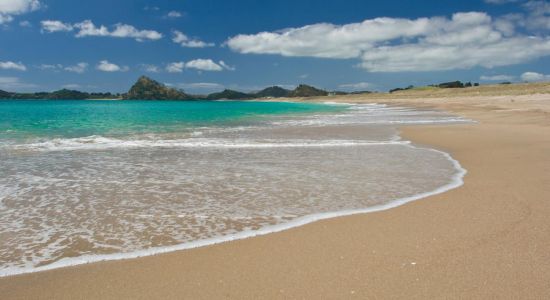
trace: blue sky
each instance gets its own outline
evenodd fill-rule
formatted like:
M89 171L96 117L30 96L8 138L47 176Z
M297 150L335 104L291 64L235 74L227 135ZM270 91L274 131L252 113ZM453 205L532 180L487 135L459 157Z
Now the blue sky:
M279 85L290 88L299 83L307 83L330 90L385 90L410 84L421 85L457 80L488 83L550 80L550 2L537 0L466 0L408 1L310 0L306 1L200 0L77 1L61 0L0 0L0 89L12 91L48 91L64 88L92 91L125 92L140 75L147 75L164 83L195 93L206 93L227 88L249 91L272 85Z

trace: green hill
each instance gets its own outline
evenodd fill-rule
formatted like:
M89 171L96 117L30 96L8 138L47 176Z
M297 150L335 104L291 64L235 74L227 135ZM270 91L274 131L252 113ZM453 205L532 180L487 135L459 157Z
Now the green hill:
M13 94L2 90L0 90L0 98L2 99L6 99L11 98L12 95Z
M291 91L280 87L278 86L273 86L264 89L256 93L255 92L255 96L259 98L270 97L276 98L281 97L288 97Z
M289 97L306 97L323 96L327 96L329 92L322 90L321 90L311 86L303 84L300 84L297 88L290 92Z
M124 99L147 100L189 100L193 98L182 91L173 88L167 87L163 84L160 83L145 76L141 76L137 81L123 97Z
M223 99L234 100L238 100L251 99L255 98L255 95L236 91L227 89L224 90L224 91L216 93L209 94L206 98L206 99L211 100L218 100Z

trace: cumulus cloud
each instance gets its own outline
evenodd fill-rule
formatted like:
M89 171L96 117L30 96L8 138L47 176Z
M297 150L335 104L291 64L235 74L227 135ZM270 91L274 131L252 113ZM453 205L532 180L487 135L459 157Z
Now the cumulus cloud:
M14 15L19 15L33 11L38 10L41 6L40 1L36 0L2 0L0 3L0 24L7 23L12 21Z
M515 76L509 75L492 75L490 76L484 75L480 77L480 80L485 81L513 81L515 78Z
M111 30L107 27L103 25L96 26L91 20L85 20L81 22L72 24L63 22L56 20L46 20L41 22L42 28L42 32L52 33L55 32L66 32L75 31L75 36L80 38L81 37L96 36L105 37L128 38L132 38L137 41L152 40L157 40L163 37L162 33L152 30L139 30L131 25L119 23L114 25L114 28Z
M183 47L192 48L198 48L211 47L216 45L213 43L207 43L197 39L192 39L180 31L176 30L172 31L173 35L172 41L178 44Z
M130 69L126 66L120 66L116 64L110 62L106 60L103 60L99 62L99 63L96 67L96 69L105 72L124 72L129 70Z
M195 69L201 71L221 71L225 69L228 70L233 70L236 68L228 66L224 61L215 62L211 59L196 59L186 62L175 62L169 63L166 67L166 71L172 73L181 73L185 69Z
M171 62L173 63L169 63L166 67L166 71L172 73L181 73L185 67L185 62Z
M10 70L25 71L27 70L26 66L20 62L6 61L2 62L1 60L0 63L0 69L6 70Z
M529 82L546 81L550 81L550 75L538 73L536 72L526 72L521 75L521 80L524 81Z
M80 74L85 72L86 71L88 67L88 63L82 62L81 62L74 65L65 67L64 70L71 72L78 73Z
M547 35L537 36L524 35L515 33L514 28L518 23L512 18L495 20L485 13L479 12L455 13L451 18L437 17L412 19L392 18L376 18L357 23L342 25L323 23L271 32L262 32L255 34L242 34L230 38L225 42L229 48L239 53L272 54L286 56L330 58L335 59L360 59L358 66L372 72L431 71L439 70L466 69L479 66L489 68L520 63L545 56L550 55L550 39Z
M209 59L196 59L186 63L184 67L194 69L205 71L222 71L224 68L220 65L214 62L213 60Z
M41 21L41 27L42 27L41 31L50 33L55 32L71 31L74 29L72 25L67 23L64 23L60 21L56 20L45 20Z
M523 21L522 25L531 30L550 30L550 2L546 1L529 1L522 6L530 13L521 21Z

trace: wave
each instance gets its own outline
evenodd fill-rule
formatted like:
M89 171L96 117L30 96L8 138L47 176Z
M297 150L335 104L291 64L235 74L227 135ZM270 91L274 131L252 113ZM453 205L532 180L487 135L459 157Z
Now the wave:
M121 148L225 148L231 149L248 148L294 148L317 147L366 146L389 145L405 145L411 143L407 141L398 140L378 141L342 140L261 140L239 139L196 138L181 139L151 140L142 139L140 140L128 140L112 138L100 136L89 136L89 137L66 139L55 139L47 141L32 143L13 145L10 146L12 150L51 151L97 150L101 150Z
M452 164L457 171L449 183L431 191L422 193L407 197L398 199L385 204L373 206L361 209L339 211L313 214L297 218L289 222L276 225L266 226L256 230L249 230L227 235L169 246L157 247L124 253L119 253L99 255L85 255L78 257L68 258L64 258L50 264L38 267L11 267L0 270L0 277L3 277L49 270L103 261L130 259L201 247L258 236L274 233L305 225L316 221L338 217L375 212L386 210L417 200L442 193L462 186L464 183L463 179L467 172L461 165L446 152L428 148L421 148L423 149L436 152L445 156ZM419 148L411 145L407 145L410 147Z

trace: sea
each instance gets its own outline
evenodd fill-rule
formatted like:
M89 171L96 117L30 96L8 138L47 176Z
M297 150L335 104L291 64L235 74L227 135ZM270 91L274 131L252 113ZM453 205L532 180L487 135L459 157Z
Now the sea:
M107 260L131 258L208 245L284 230L322 219L386 209L460 186L466 171L448 153L403 139L399 134L399 125L450 124L470 122L464 118L440 111L373 104L311 103L245 101L176 101L0 100L0 277Z

